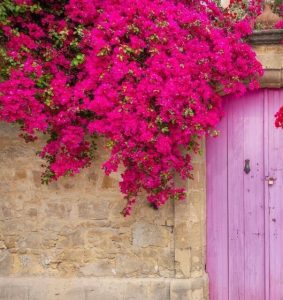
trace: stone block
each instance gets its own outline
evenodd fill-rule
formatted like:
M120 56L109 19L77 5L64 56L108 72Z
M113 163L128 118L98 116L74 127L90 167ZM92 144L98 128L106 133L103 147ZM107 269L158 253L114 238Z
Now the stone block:
M29 300L29 289L26 287L19 286L15 285L9 285L3 286L5 285L0 285L0 300Z
M104 277L116 275L115 274L115 266L111 261L107 260L99 260L99 261L92 263L90 263L80 268L80 272L82 276L88 276L101 277L106 276Z
M158 266L154 258L148 257L139 257L135 255L130 254L128 255L118 254L116 260L116 269L117 275L122 276L127 276L127 277L131 276L136 273L146 275L153 274L157 273L158 269Z
M64 248L68 247L73 248L79 248L83 245L85 245L84 236L83 231L80 229L69 229L67 228L64 232L64 230L60 232L60 236L62 236L62 238L61 240L57 242L56 246L59 248Z
M108 176L105 175L103 178L101 188L104 189L118 189L119 187L119 181L115 178Z
M14 178L16 179L14 180L22 180L27 178L27 173L25 169L17 169L15 172Z
M27 215L27 217L34 218L32 217L37 217L38 216L38 212L37 208L29 208L26 213Z
M163 281L165 282L158 282L151 285L150 290L149 296L148 300L154 299L155 300L165 300L170 299L170 283L167 281Z
M92 229L88 231L86 235L88 248L89 247L93 247L98 250L103 251L105 254L109 252L114 253L119 253L123 244L122 240L126 242L126 238L124 238L124 239L117 234L117 231L107 227L103 228L99 228L97 225L97 229Z
M189 234L189 226L187 222L184 222L177 225L174 230L175 236L175 247L178 249L189 249L191 245L190 242L190 238L191 238Z
M110 202L104 199L95 199L92 201L80 201L78 205L78 209L79 215L80 218L89 219L93 219L100 220L107 219L109 214L109 207L108 209L109 203Z
M46 207L45 212L48 217L65 218L69 216L70 212L71 209L65 204L63 203L47 203Z
M0 214L2 215L1 218L2 219L7 219L12 217L12 210L11 208L4 205L2 205L1 208L0 207L2 213Z
M173 279L170 284L170 300L204 300L203 290L205 285L207 282L205 278L203 277L198 277L200 278L192 279ZM203 298L198 299L202 294Z
M189 280L185 280L179 279L181 280L174 280L171 282L170 289L170 300L191 300L192 291L191 288L191 283Z
M74 288L70 290L67 291L65 295L65 299L68 300L86 300L86 293L85 289L80 287L81 288ZM35 300L37 300L36 298Z
M199 289L192 291L192 300L204 300L204 294L203 289Z
M134 224L133 229L133 245L137 247L146 247L150 246L167 247L169 243L169 232L166 226L161 226L145 223L137 222L139 223Z
M109 282L101 282L101 283L93 287L87 287L85 290L86 296L86 300L124 300L124 287L122 284L118 284L114 282L112 284Z
M8 250L2 249L4 250L0 250L0 275L10 275L11 271L12 263L12 257Z
M130 282L126 285L125 296L124 300L170 300L170 290L169 283L165 281L161 282L152 280L152 282L144 281L141 280L140 282L136 281L137 282Z
M176 270L176 274L177 278L189 278L191 273L191 250L189 249L181 250L183 249L175 249L175 254Z
M20 248L25 248L36 249L40 248L41 243L42 235L36 232L29 232L24 236L17 242L17 246Z
M42 188L41 178L42 172L35 170L32 171L33 182L36 188Z

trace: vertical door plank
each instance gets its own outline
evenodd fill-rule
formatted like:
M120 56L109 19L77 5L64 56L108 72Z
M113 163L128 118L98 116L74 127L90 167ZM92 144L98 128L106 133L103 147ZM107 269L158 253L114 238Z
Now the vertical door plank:
M283 104L283 90L269 90L267 94L268 95L269 111L269 176L273 176L277 179L273 186L268 186L270 198L270 250L269 248L270 255L270 300L283 300L283 130L274 128L274 115Z
M227 225L228 220L227 217L227 118L225 117L219 125L220 135L216 138L207 138L207 145L207 213L207 269L209 276L209 288L210 300L228 300L228 245L227 236L228 238Z
M264 199L265 221L265 300L270 300L270 244L269 246L270 238L270 223L269 204L270 206L269 199L269 190L268 186L265 181L264 185L265 201ZM269 110L268 91L266 88L264 91L264 170L265 180L269 173Z
M228 120L228 224L229 246L229 300L244 300L244 215L244 192L243 171L244 151L243 147L244 141L244 98L230 98L227 110Z
M265 300L265 273L264 230L264 152L264 134L263 119L264 113L263 109L264 101L264 96L263 91L256 92L247 94L244 98L244 159L249 159L251 171L248 175L242 171L244 178L244 209L243 213L244 217L244 267L245 295L243 299L247 299Z

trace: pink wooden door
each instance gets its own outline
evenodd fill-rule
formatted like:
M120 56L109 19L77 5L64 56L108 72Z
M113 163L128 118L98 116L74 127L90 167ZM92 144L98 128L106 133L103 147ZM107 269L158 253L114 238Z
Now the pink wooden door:
M283 90L263 90L251 93L242 98L226 98L224 105L226 115L219 126L220 134L219 138L207 138L207 267L210 283L210 300L283 300L283 130L274 128L274 115L283 103ZM277 179L274 181L267 182L268 176ZM244 171L245 166L250 167L250 171Z

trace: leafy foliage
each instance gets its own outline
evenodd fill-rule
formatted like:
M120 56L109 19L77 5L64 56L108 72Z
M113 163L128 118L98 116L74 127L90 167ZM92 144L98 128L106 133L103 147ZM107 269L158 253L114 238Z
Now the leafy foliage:
M58 179L61 176L74 174L90 164L95 157L95 139L99 136L106 137L105 147L111 150L110 158L103 165L106 174L118 171L119 164L123 166L120 188L127 201L124 214L128 215L142 190L146 191L148 201L157 208L169 199L184 199L186 193L173 182L176 171L182 178L192 178L191 153L199 151L201 137L215 133L215 127L222 115L221 94L243 94L248 89L258 88L258 79L262 74L262 69L252 50L244 41L244 37L251 33L251 20L258 7L257 3L247 4L247 12L240 18L236 17L228 10L223 11L213 1L171 0L79 0L61 1L4 0L0 5L0 29L5 50L1 52L5 67L1 70L0 97L0 120L20 124L23 137L28 141L35 140L39 131L50 137L40 153L47 163L42 182Z

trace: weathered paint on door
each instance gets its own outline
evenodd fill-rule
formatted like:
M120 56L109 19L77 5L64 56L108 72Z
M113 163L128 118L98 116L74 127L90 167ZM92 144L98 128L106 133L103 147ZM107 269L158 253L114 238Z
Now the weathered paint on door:
M207 139L207 267L210 283L210 300L283 300L283 130L274 128L274 115L283 103L283 90L263 90L246 95L241 98L227 98L224 102L224 109L226 113L219 127L220 137ZM268 182L267 178L275 178L275 181Z

